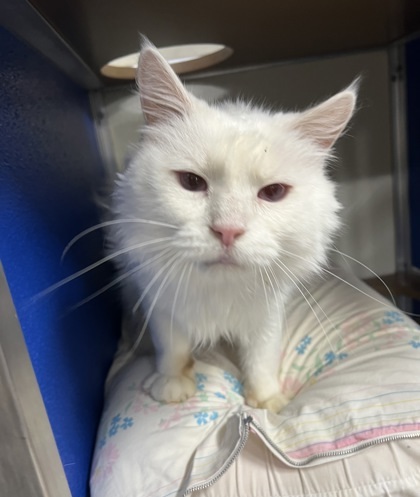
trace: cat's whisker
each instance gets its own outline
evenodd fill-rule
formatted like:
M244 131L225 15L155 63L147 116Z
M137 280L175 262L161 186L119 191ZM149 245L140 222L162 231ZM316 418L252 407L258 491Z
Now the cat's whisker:
M254 295L256 293L257 285L257 270L255 265L251 266L253 267L254 279L253 291Z
M259 268L259 272L261 279L262 284L265 297L267 307L268 311L270 308L267 291L266 290L266 286L262 272L260 266Z
M290 271L285 264L278 260L277 261L273 261L283 272L289 279L294 285L300 293L310 308L323 331L332 352L334 349L332 345L327 332L326 331L324 326L315 310L310 302L301 289L298 284L289 273Z
M354 285L339 276L331 271L327 270L326 268L322 268L322 271L336 278L360 293L370 298L385 307L387 307L393 310L395 310L393 306L389 305L382 301L370 295Z
M65 247L61 256L61 262L63 261L68 252L80 239L97 230L110 226L114 225L130 223L139 224L148 224L156 226L165 227L173 229L177 229L177 226L170 224L158 221L151 220L147 219L136 218L134 219L122 219L106 221L95 225L88 228L81 232L73 238Z
M187 304L188 290L188 289L191 276L193 268L194 268L194 263L190 263L190 268L188 274L187 273L186 283L184 286L183 304L184 308Z
M128 271L127 271L103 287L71 307L70 306L69 312L71 312L94 299L116 285L125 280L143 268L148 266L154 262L164 257L168 252L173 249L169 248L164 250L155 256L142 263Z
M290 342L290 334L289 330L284 302L282 296L282 292L277 278L271 266L269 266L268 269L270 272L276 284L277 289L277 293L273 288L275 296L276 303L278 310L279 315L279 319L281 323L285 322L285 328L287 340L287 342ZM281 299L280 300L281 305L282 309L282 314L280 311L278 302L277 298Z
M172 263L180 256L177 254L175 254L164 264L150 281L148 284L144 289L140 297L136 302L133 308L132 313L135 314L138 309L149 291L153 285L160 276L166 269Z
M170 343L171 349L173 346L173 324L175 309L177 301L183 278L188 267L188 263L186 262L185 262L181 273L179 279L174 296L171 312L170 336Z
M282 293L280 291L279 293L279 297L283 311L283 320L285 325L285 329L287 341L286 343L290 343L291 339L291 335L289 325L287 318L286 308L284 298Z
M279 308L277 300L277 292L276 292L272 281L266 267L263 267L264 272L267 278L269 285L272 290L276 304L278 312L279 312Z
M243 283L243 285L240 285L238 291L239 295L244 302L247 302L247 298L248 298L250 293L254 293L254 288L250 287L249 282L249 280L244 273L240 275L241 280Z
M106 256L92 264L63 279L40 292L31 299L32 303L37 301L66 284L67 284L81 276L115 258L121 255L132 251L138 249L148 246L163 242L168 241L172 239L171 237L163 237L158 239L150 240L128 247L126 247Z
M141 330L138 336L131 349L131 353L134 353L137 349L144 335L150 320L152 314L156 304L161 294L163 293L164 287L167 282L173 271L177 266L175 260L179 258L178 254L170 260L169 263L174 263L166 274L158 288L154 297L150 305ZM164 266L167 267L167 265Z
M316 263L310 261L298 255L288 251L284 249L280 249L283 253L300 259L314 266L315 266L323 272L330 275L335 278L344 283L348 286L352 288L356 291L378 303L382 306L389 309L394 310L393 306L385 302L378 299L352 284L343 278L342 278L333 272L323 267L319 267ZM408 315L417 316L416 314L405 312L407 311L401 311Z
M341 258L346 267L347 270L351 272L352 272L352 268L350 264L349 260L344 257L342 253L341 256ZM337 247L333 244L332 243L329 249L330 251L333 248L337 249Z
M367 270L379 280L382 284L386 290L389 295L392 302L394 306L397 306L394 296L388 285L386 283L378 274L366 265L360 261L353 257L335 248L330 247L330 250L339 254L344 258L346 258L358 264Z
M340 331L337 327L332 321L323 308L315 298L305 284L300 280L296 276L292 271L292 270L285 265L285 266L289 272L295 279L298 283L307 293L314 303L324 316L332 328L335 332L339 339L342 339L342 335Z

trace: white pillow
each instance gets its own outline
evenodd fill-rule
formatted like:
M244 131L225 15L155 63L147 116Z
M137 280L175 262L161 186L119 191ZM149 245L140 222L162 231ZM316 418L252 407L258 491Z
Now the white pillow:
M141 387L143 381L154 369L154 358L146 357L131 361L110 378L106 404L100 425L91 478L91 497L162 497L177 496L195 490L203 495L260 497L271 496L373 496L394 495L398 497L420 495L420 331L417 325L367 287L349 275L338 275L359 290L331 277L310 290L317 304L310 300L315 316L304 299L298 299L290 306L279 380L281 389L294 399L277 415L245 406L237 367L219 351L213 351L196 361L197 394L181 404L160 404L145 394Z

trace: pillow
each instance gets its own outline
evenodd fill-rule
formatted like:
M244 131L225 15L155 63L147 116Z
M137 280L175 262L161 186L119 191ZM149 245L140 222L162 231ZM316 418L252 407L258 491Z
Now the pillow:
M278 415L244 405L238 369L225 351L214 350L198 358L195 367L197 394L181 404L160 404L142 391L142 381L155 370L153 357L131 359L121 368L110 375L105 406L99 430L91 477L91 497L163 497L183 495L194 492L204 495L266 497L275 495L288 496L331 495L354 496L413 495L420 485L420 328L388 302L349 274L339 273L337 278L331 277L315 285L305 297L297 299L289 306L279 380L280 388L293 399Z

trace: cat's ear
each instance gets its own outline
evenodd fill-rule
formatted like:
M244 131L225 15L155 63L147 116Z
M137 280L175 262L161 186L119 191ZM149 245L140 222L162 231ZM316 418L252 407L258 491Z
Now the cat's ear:
M324 150L329 150L340 136L351 118L354 112L356 104L359 80L357 80L346 89L318 105L305 111L298 116L294 127L302 134L313 141Z
M168 63L153 44L144 38L142 42L142 47L139 57L137 75L136 81L139 89L141 104L145 119L148 124L155 124L169 120L176 116L182 116L188 113L191 107L191 99L188 93L179 79Z

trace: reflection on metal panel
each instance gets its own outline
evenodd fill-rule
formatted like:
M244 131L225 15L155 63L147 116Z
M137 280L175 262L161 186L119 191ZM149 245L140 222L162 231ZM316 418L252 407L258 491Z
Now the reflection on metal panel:
M17 497L70 497L70 492L35 376L4 273L0 264L0 399L0 445L2 449L0 453L0 481L1 495Z

